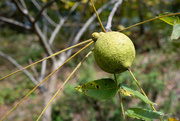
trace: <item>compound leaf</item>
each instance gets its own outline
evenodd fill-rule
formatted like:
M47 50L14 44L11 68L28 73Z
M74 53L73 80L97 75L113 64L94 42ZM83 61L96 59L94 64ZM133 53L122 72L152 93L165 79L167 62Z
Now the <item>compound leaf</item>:
M178 16L169 16L160 18L159 19L173 26L174 24L175 23L173 22L180 23L180 20ZM171 14L170 12L167 12L165 13L158 15L161 16Z
M150 110L138 108L132 108L128 109L125 113L127 117L128 116L134 118L140 119L148 121L152 121L154 119L158 119L160 115L161 116L164 116L164 114L160 112Z
M156 105L158 104L154 103L145 97L144 95L137 91L124 84L120 84L120 89L119 90L123 95L127 96L134 97L138 98L148 104Z
M89 82L83 85L76 87L75 90L76 90L92 98L93 98L103 101L108 99L114 97L117 92L117 85L115 81L111 79L107 78L108 79L101 79Z

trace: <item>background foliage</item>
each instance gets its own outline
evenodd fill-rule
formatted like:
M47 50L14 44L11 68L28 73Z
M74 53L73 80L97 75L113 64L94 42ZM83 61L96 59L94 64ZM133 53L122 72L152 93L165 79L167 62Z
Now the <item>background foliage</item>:
M137 54L132 70L140 82L144 90L150 99L157 104L156 109L177 118L180 118L180 102L179 104L180 96L180 69L180 55L179 42L175 43L170 39L173 27L159 20L155 20L133 28L123 32L131 38L135 45ZM53 102L52 113L52 117L53 121L67 121L71 120L75 121L82 120L95 121L106 120L117 121L121 120L121 110L117 98L114 98L104 102L95 100L85 96L75 91L74 88L78 85L103 77L108 77L112 76L102 71L97 67L92 54L83 64L77 73L71 78L71 82L64 88L63 93L59 94L55 101ZM29 64L29 59L36 61L44 57L44 51L38 41L38 37L32 32L0 21L0 50L16 59L21 65L25 66ZM122 4L117 10L112 22L112 30L117 31L123 27L127 27L136 23L156 16L165 12L180 12L180 0L149 0L145 1L137 0L124 0ZM8 110L32 89L34 85L27 77L20 73L21 74L14 75L4 80L0 81L0 118L6 114ZM18 109L13 112L9 119L20 120L35 120L43 108L42 101L42 95L40 91L36 90ZM70 16L67 22L63 24L63 28L58 33L52 46L54 51L60 50L66 47L67 40L72 34L81 12L86 4L87 0L82 0L81 4ZM0 16L4 16L18 20L28 25L30 24L26 18L22 19L21 14L13 4L10 4L9 0L2 0L0 3ZM84 57L87 50L79 55L62 68L58 77L58 83L56 87L59 87L78 62ZM0 57L0 77L1 77L18 69L4 58ZM73 1L58 0L58 12L65 16L69 13L70 8L76 3ZM81 41L91 38L91 33L97 31L102 31L96 19L89 27L81 38ZM151 108L137 99L134 99L123 97L124 106L127 108L135 106L136 107L142 107ZM126 72L118 75L118 81L127 84L135 89L138 89L129 74ZM80 24L81 27L94 12L91 5L89 4ZM104 25L106 25L107 19L113 6L110 6L99 15ZM54 7L50 6L47 10L48 15L56 22L58 22L58 17L54 15ZM31 1L25 1L30 11L30 15L36 15L38 9L33 9L34 7ZM109 0L94 0L96 8L100 7ZM53 27L49 24L47 34L49 37ZM41 0L39 4L45 4L48 0ZM39 73L40 71L41 65L37 65L36 68ZM42 24L44 19L42 17L39 22L40 26ZM52 70L48 70L47 74L51 71ZM80 48L78 48L73 51L76 51Z

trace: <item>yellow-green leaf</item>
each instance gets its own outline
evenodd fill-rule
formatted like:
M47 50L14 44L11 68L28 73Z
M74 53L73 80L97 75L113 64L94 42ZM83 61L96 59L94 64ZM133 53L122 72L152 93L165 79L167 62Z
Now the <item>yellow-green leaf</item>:
M173 22L180 23L180 20L178 16L169 16L160 18L159 19L173 26L174 24L175 23ZM171 14L170 12L167 12L165 13L158 15L161 16Z
M120 89L119 91L125 96L134 97L134 94L133 93L129 91L124 89Z
M119 90L123 95L133 97L139 98L139 99L148 104L157 105L157 104L152 102L151 100L147 99L144 95L137 91L124 84L120 84L120 89Z

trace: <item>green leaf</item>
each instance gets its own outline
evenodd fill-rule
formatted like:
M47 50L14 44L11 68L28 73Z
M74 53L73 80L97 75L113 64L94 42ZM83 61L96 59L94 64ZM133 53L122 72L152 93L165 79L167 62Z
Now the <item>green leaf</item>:
M134 97L138 98L148 104L156 105L158 104L154 103L145 97L144 95L137 91L124 84L120 84L120 89L119 90L123 95L127 96Z
M180 23L180 20L178 16L169 16L160 18L159 19L171 25L174 25L174 22L179 23ZM167 12L165 13L158 15L161 16L171 14L170 12Z
M92 98L93 98L103 101L108 99L114 97L117 92L117 85L115 81L111 79L107 78L109 79L101 79L89 82L83 85L76 87L75 90L76 90Z
M131 108L126 111L125 112L126 116L128 116L134 118L140 119L148 121L150 121L154 119L158 119L160 115L161 116L164 116L164 114L160 112L150 110L138 108Z
M177 39L176 40L180 37L180 23L176 23L176 21L173 27L173 30L171 36L171 40Z

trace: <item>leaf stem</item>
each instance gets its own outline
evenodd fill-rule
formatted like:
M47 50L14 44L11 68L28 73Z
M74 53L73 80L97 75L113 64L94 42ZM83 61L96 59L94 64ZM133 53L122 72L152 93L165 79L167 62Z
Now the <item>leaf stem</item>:
M122 111L123 119L125 121L125 115L123 106L122 99L120 92L118 91L119 99ZM117 86L117 90L120 90L119 89L117 78L115 73L114 76Z
M141 91L146 98L148 99L147 95L145 93L139 84L132 72L130 68L128 68L129 73L130 73L133 78L135 82L138 86ZM150 104L150 105L155 112L156 110L152 104ZM162 117L159 117L160 121L164 121L160 118Z
M152 21L156 19L157 19L169 16L178 15L180 14L180 13L173 13L171 14L165 15L156 17L151 19L146 20L142 22L134 24L134 25L128 27L121 30L118 31L120 32L126 30L139 25Z
M92 39L87 40L85 41L72 46L62 50L51 55L38 61L31 64L23 68L9 74L1 78L0 79L1 80L2 80L10 76L22 71L28 68L37 64L38 63L48 59L61 53L73 48L79 46L88 42L92 41Z
M45 111L52 102L57 95L62 89L64 86L72 76L81 65L88 56L92 53L93 49L83 58L83 59L76 67L68 77L64 82L62 85L54 95L46 106L41 113L36 121L40 121L39 120Z
M32 92L44 82L53 74L58 70L65 64L74 57L78 54L83 50L92 44L94 41L91 41L91 42L87 44L87 45L82 48L68 59L60 66L55 70L51 73L41 82L28 93L19 103L18 101L18 104L17 104L13 107L14 108L10 110L1 120L2 121L17 107L18 107L18 105L27 98Z
M99 22L101 27L104 32L106 32L106 30L104 28L99 16L94 5L93 1L91 0L90 1L95 12Z

